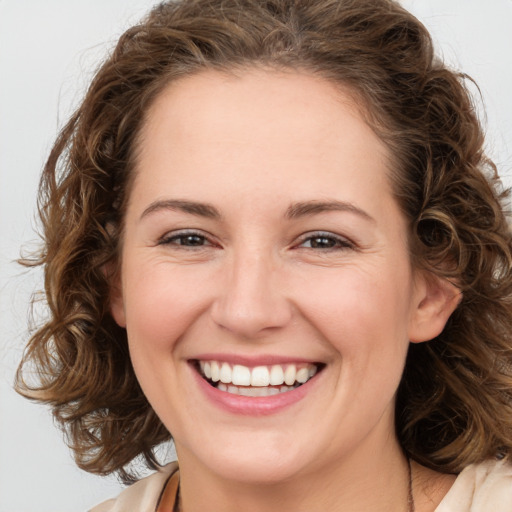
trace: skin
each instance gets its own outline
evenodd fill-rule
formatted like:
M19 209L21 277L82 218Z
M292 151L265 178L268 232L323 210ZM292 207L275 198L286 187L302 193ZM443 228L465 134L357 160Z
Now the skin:
M127 329L132 362L144 392L175 440L181 471L181 493L184 511L217 510L369 511L407 509L407 465L394 432L395 393L400 380L409 343L430 340L440 332L457 302L450 284L426 278L412 268L407 250L407 224L392 194L387 172L391 154L363 120L350 96L323 79L302 73L248 70L237 76L208 71L174 82L161 93L149 111L141 133L135 180L126 214L120 278L113 291L112 314L119 324ZM221 409L204 395L190 361L210 352L236 357L295 358L325 364L300 401L270 415L238 414ZM429 474L430 492L415 488L417 511L433 510L451 483L443 476L433 473ZM415 465L415 480L428 470ZM305 208L330 201L330 207ZM193 209L176 201L196 204Z

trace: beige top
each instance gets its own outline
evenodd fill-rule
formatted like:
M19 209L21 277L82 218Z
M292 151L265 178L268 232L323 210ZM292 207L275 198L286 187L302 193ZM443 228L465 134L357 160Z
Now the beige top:
M464 469L437 508L435 512L512 512L512 464L504 461L491 460L480 464L471 465ZM89 512L156 512L160 497L169 478L177 469L177 463L171 463L160 471L136 483L125 490L115 499L108 500L94 508Z

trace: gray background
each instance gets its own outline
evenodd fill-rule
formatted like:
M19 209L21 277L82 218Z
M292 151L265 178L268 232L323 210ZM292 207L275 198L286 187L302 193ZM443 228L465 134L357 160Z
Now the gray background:
M41 285L40 271L24 271L14 263L22 246L35 247L35 199L39 172L57 131L79 100L96 64L125 28L134 23L155 2L143 0L0 0L0 425L0 512L79 512L119 492L120 486L114 478L101 478L89 475L77 469L45 407L31 403L17 396L11 389L13 374L27 336L30 294ZM446 61L473 76L477 81L483 94L486 112L484 120L488 135L488 151L497 163L508 185L512 186L512 0L403 0L403 4L420 18L431 31ZM36 318L45 312L35 310Z

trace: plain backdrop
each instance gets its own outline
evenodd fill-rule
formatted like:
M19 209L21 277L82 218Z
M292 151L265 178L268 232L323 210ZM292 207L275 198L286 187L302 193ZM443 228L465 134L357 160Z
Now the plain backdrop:
M119 492L121 487L114 477L104 478L89 475L77 469L47 409L18 397L12 389L13 374L27 338L30 295L41 286L41 271L26 271L15 263L22 246L29 249L36 244L35 200L39 173L57 131L77 104L98 62L113 45L123 30L138 20L154 2L145 0L0 0L0 427L0 512L79 512ZM507 185L512 186L512 0L403 0L403 4L419 17L430 29L444 59L454 67L463 70L475 78L481 88L486 115L482 114L488 137L488 151L497 163Z

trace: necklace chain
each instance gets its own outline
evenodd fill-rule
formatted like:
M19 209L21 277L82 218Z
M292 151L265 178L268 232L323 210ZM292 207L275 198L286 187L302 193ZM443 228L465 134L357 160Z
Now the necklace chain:
M415 512L415 506L413 493L412 476L412 472L411 461L409 457L407 458L408 466L408 512Z

